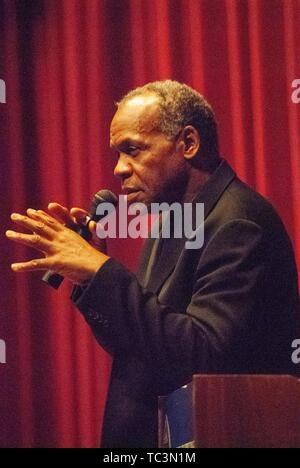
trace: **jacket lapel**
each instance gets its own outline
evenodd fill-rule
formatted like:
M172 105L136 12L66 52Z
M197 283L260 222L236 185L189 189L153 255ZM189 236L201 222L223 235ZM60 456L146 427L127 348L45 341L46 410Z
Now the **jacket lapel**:
M182 238L176 238L172 237L169 239L148 239L142 254L142 260L139 272L138 277L144 287L154 293L158 292L163 284L174 269L179 258L185 247L185 243L188 239L183 236ZM204 219L206 219L228 186L236 176L234 172L226 161L224 159L198 194L193 201L194 204L199 203L204 203Z

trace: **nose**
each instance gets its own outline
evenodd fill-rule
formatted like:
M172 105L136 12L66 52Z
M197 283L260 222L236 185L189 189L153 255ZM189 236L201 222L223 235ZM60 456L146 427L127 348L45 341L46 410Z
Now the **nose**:
M129 158L124 155L120 154L119 157L118 162L114 169L114 175L117 177L121 178L122 180L127 178L131 176L133 172L132 167L129 160L127 159Z

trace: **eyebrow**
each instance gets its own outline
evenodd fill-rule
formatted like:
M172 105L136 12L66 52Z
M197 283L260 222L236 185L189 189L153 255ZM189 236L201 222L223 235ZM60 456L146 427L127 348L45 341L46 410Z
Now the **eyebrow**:
M110 148L115 150L119 148L122 148L132 146L144 146L144 144L139 140L135 140L131 138L126 138L118 143L118 145L116 145L111 142L110 144Z

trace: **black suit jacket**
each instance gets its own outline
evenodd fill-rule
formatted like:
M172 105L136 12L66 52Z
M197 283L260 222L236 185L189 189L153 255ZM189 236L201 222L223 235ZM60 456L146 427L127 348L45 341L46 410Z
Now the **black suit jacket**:
M270 204L238 179L228 164L223 161L194 201L205 203L205 238L203 247L194 251L185 248L186 239L148 240L144 248L140 271L136 277L112 258L99 270L85 291L77 289L72 298L85 317L99 343L113 355L114 361L105 415L102 445L106 447L151 447L156 445L157 415L157 397L170 392L190 381L194 373L292 373L291 344L296 335L298 292L296 267L292 246L280 219ZM158 256L153 263L153 252L158 252ZM149 272L149 258L153 264Z

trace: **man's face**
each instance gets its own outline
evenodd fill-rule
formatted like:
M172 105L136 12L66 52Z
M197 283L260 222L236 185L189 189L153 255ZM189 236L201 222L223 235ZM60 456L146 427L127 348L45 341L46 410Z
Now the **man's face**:
M188 170L187 164L184 158L182 146L178 141L168 139L166 135L154 129L156 124L159 113L158 96L149 93L130 99L119 107L111 123L110 143L112 149L118 153L118 161L114 171L115 175L121 178L123 193L127 194L128 203L143 202L148 206L153 202L165 202L180 201L187 182Z

